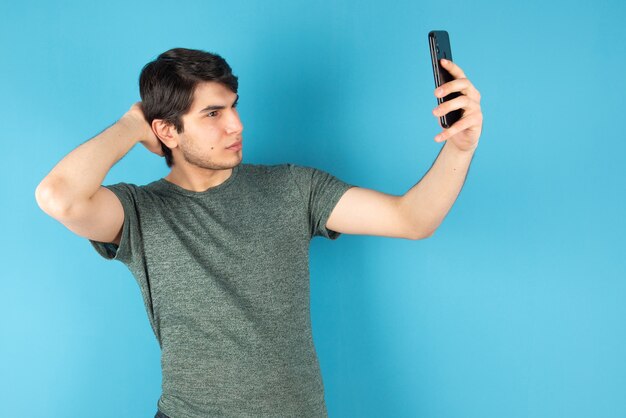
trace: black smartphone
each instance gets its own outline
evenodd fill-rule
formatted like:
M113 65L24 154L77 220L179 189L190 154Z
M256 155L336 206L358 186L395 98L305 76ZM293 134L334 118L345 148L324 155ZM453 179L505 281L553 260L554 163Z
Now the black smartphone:
M445 60L453 61L451 51L449 36L447 31L430 31L428 35L432 65L436 88L455 79L452 75L440 65L440 59L444 58ZM447 128L451 126L462 117L464 109L458 109L439 117L442 127ZM461 92L454 92L442 98L437 97L438 104L448 101L460 96Z

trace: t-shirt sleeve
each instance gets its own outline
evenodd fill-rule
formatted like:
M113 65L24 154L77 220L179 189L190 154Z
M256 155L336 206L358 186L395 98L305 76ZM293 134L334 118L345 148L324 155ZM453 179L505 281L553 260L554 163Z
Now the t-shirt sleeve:
M355 186L343 181L327 172L311 167L288 164L291 174L295 180L304 198L309 217L309 226L311 237L320 236L333 240L339 237L341 233L326 228L327 221L336 205L345 192L350 188Z
M89 239L89 241L98 253L104 258L108 260L118 260L127 265L132 261L133 255L137 250L141 236L138 222L136 186L126 183L118 183L104 186L113 192L117 196L121 203L124 211L124 219L119 247L114 243L105 243Z

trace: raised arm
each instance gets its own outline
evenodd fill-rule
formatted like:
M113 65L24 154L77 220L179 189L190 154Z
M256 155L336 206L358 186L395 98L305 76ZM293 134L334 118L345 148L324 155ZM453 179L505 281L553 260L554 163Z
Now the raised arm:
M136 143L140 142L151 151L159 155L163 155L159 142L143 115L140 102L137 102L114 124L93 138L80 145L61 160L41 182L36 189L35 194L36 201L42 210L78 235L103 242L113 242L118 244L124 217L122 205L115 194L101 185L107 173Z
M459 91L462 95L452 100L446 101L433 110L433 116L438 117L457 109L463 109L463 117L436 137L435 142L447 141L433 165L426 175L403 196L395 196L372 190L354 187L348 190L337 203L327 222L327 228L341 233L375 235L412 239L422 239L431 236L442 222L457 198L463 185L482 131L483 116L480 104L481 97L479 92L466 77L462 69L451 61L441 60L442 66L456 78L443 85L434 92L437 97L445 97L451 93Z

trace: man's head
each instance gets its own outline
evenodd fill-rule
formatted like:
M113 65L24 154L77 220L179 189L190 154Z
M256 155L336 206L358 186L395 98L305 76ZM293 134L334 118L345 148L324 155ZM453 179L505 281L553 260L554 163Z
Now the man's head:
M140 94L145 117L160 141L169 168L175 163L174 153L179 158L183 158L190 164L209 169L223 169L232 167L239 153L225 148L230 144L241 140L242 127L236 110L233 105L238 97L238 77L232 74L231 66L219 55L199 50L180 48L173 48L163 53L143 67L139 80Z

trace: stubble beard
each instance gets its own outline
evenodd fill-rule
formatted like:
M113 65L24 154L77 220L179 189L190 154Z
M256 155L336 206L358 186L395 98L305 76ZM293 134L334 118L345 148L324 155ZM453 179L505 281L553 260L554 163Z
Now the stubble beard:
M188 148L186 140L180 143L180 150L186 162L197 167L210 170L224 170L232 168L240 164L241 161L237 158L236 160L228 162L217 162L209 157L204 158L197 153L192 147Z

